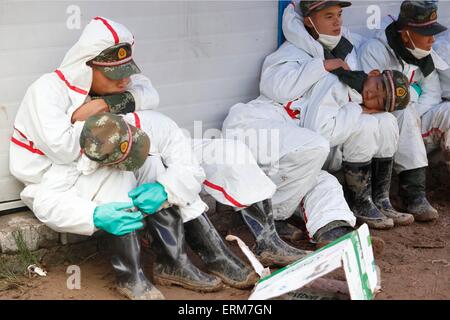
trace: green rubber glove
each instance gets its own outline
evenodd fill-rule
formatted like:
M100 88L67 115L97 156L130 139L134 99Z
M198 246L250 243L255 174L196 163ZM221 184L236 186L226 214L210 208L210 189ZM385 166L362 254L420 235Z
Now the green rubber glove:
M415 82L414 83L410 85L417 93L419 97L420 97L422 93L422 89L419 83Z
M146 183L139 186L128 193L128 195L133 201L134 206L144 213L148 214L152 214L156 212L162 205L167 199L167 194L164 188L161 184L156 182L157 183Z
M115 235L119 236L127 234L143 227L144 225L142 221L143 217L142 213L138 211L134 211L126 210L133 208L133 204L129 203L113 202L111 203L103 204L96 207L94 211L94 225L98 228Z

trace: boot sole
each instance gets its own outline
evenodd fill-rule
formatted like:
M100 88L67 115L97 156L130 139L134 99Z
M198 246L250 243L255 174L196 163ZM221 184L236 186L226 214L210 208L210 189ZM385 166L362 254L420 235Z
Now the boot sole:
M410 212L406 206L404 205L406 204L401 203L400 208L401 211L407 212L413 216L415 222L430 222L438 219L439 218L439 214L438 212L434 213L422 214Z
M428 216L414 215L414 217L415 221L420 222L429 222L437 220L439 218L439 214L432 214Z
M414 216L411 215L411 218L405 219L398 219L392 218L395 226L407 226L412 224L416 221L414 217Z
M391 218L383 219L367 219L366 217L356 216L358 223L362 224L365 223L372 229L382 230L386 230L391 229L394 227L394 222Z
M410 224L414 223L415 219L413 215L408 213L401 213L401 215L399 216L394 214L390 214L389 212L382 209L379 210L388 218L392 219L394 223L394 226L403 226L412 225Z
M258 274L254 271L252 271L245 280L241 281L236 281L232 279L230 279L226 277L222 274L221 273L210 270L208 270L208 272L220 278L223 282L225 284L231 287L239 289L247 289L252 288L259 279Z
M119 293L120 294L131 300L165 300L165 298L163 294L158 290L156 288L150 292L145 293L141 296L136 296L129 290L130 289L117 287L118 288L116 288Z
M304 256L291 257L285 256L276 256L268 254L267 254L263 253L257 256L257 258L263 266L268 267L274 267L279 266L283 267L293 263L305 257L312 252L305 252Z
M201 286L196 285L179 278L176 278L160 276L154 275L154 282L160 285L165 286L171 286L173 285L183 287L183 288L199 292L215 292L221 290L223 287L222 282L214 286L207 287Z

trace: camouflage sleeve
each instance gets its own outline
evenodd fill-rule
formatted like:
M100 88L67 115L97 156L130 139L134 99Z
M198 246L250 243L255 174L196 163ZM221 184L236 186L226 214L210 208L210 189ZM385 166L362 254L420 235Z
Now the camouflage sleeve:
M93 97L93 99L100 99L100 98L104 100L108 106L111 113L116 114L124 114L136 111L135 110L135 101L133 96L130 92L126 91L127 92L117 94L102 96Z

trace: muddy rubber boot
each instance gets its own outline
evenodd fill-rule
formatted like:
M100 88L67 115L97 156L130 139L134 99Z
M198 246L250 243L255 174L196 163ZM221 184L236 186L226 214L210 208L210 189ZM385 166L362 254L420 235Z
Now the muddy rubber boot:
M329 223L320 229L314 234L313 239L316 243L316 248L319 249L325 246L343 236L355 230L354 228L345 221L338 220ZM384 240L380 238L375 236L371 236L371 240L374 254L379 257L383 253L385 246Z
M283 220L275 220L275 225L277 232L281 238L286 240L293 241L297 241L301 239L303 235L303 232L299 229L295 227L287 222Z
M173 208L164 209L154 214L147 217L147 225L148 231L152 239L151 247L156 256L153 268L155 282L165 286L176 285L192 290L203 292L211 292L220 290L222 287L222 283L220 279L212 275L207 274L196 267L190 260L187 255L183 222L177 210Z
M320 229L314 234L313 239L316 244L316 248L320 248L355 230L354 228L345 221L337 220L329 223Z
M285 266L298 260L304 257L311 252L294 248L282 240L279 236L276 230L273 218L272 208L270 200L264 200L263 202L259 202L252 205L241 210L240 211L244 221L247 225L254 236L256 241L255 252L260 262L265 266Z
M399 194L406 209L410 213L414 216L415 221L426 222L436 220L439 216L437 210L431 206L426 197L426 167L404 171L399 174Z
M116 275L117 289L121 294L132 300L163 300L164 298L163 294L149 281L142 270L140 258L141 251L138 237L136 231L123 236L115 236L111 235L110 238L113 254L111 258L111 263Z
M222 279L225 284L239 289L252 288L258 279L257 273L237 257L227 246L215 228L210 221L206 214L203 214L195 219L185 223L186 240L193 251L197 253L205 263L208 271Z
M390 201L389 194L391 182L393 163L393 158L373 158L372 163L372 197L373 201L379 210L386 216L394 221L394 225L404 226L412 224L414 221L414 216L410 214L399 212L394 209Z
M370 228L377 229L390 229L395 225L392 219L387 217L377 208L372 199L372 180L371 182L372 165L371 161L364 163L355 163L343 162L344 179L345 181L344 188L348 204L357 219L359 223L366 223Z

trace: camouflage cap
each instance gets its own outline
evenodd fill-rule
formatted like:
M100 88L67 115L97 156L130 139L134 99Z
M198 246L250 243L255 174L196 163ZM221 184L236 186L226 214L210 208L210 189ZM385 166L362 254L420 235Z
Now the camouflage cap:
M409 83L408 79L402 72L395 70L384 70L382 74L387 94L385 109L386 112L393 112L393 111L405 109L409 103L410 99L409 87Z
M435 35L447 30L447 28L437 22L437 10L438 10L436 1L404 1L401 5L399 16L397 22L401 28L408 27L412 30L422 35L428 36Z
M80 145L83 153L90 159L103 165L112 165L121 170L130 171L134 171L140 168L144 163L148 156L150 145L150 140L147 134L143 131L135 127L130 125L120 116L109 113L103 113L89 117L85 122L80 137Z
M343 7L347 7L351 6L351 2L347 1L304 1L302 0L300 3L300 9L302 13L305 17L311 14L312 12L319 11L328 7L337 5Z
M132 58L132 49L130 43L120 43L104 50L98 55L93 59L90 62L95 68L100 70L107 78L114 80L119 80L141 72L140 70Z

